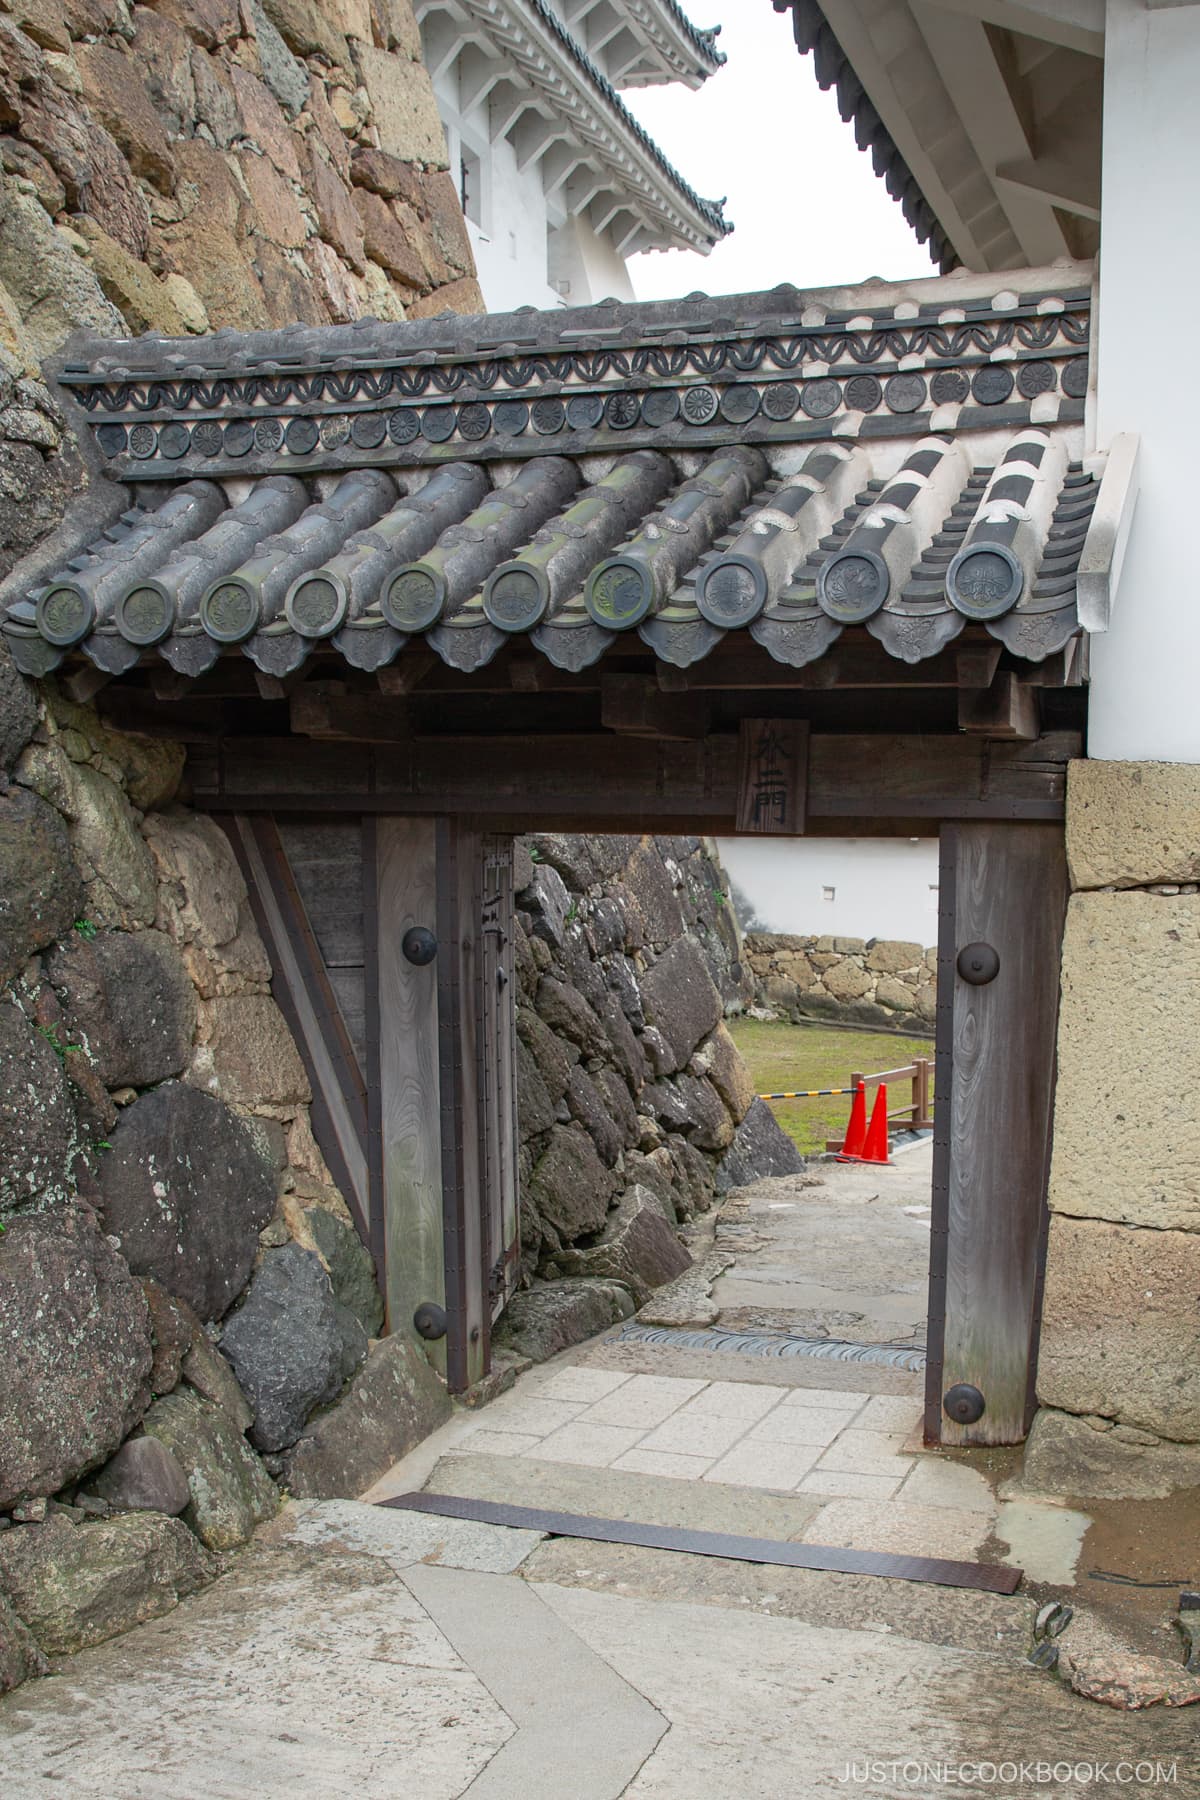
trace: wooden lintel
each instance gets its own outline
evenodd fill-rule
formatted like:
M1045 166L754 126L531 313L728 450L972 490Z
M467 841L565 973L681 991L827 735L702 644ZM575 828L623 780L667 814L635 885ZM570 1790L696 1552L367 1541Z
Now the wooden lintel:
M996 739L1036 740L1040 732L1040 708L1037 689L1022 683L1013 671L1001 671L988 689L960 691L958 706L959 727L964 732Z
M686 742L587 732L551 736L399 737L385 750L349 741L319 743L302 739L227 738L218 746L196 746L188 760L196 803L213 809L461 815L488 821L492 829L679 829L731 833L737 828L738 738L729 733ZM1061 731L1027 741L993 742L971 734L813 734L810 740L806 830L819 834L889 831L954 818L1062 818L1067 760L1080 754L1079 734Z
M700 739L706 736L711 724L711 700L706 694L662 694L652 676L616 674L601 675L601 722L605 728L617 733L682 740Z
M347 694L339 683L307 683L291 695L290 722L293 731L306 738L382 742L404 741L411 733L405 701L380 694Z
M158 662L151 666L149 679L152 692L157 700L170 702L181 699L189 693L194 684L194 677L177 671L164 663Z

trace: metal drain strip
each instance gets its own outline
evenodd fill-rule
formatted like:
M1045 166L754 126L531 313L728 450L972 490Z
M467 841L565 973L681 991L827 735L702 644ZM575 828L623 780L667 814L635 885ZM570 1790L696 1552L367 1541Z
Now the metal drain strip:
M380 1506L488 1524L535 1530L555 1536L621 1544L762 1564L850 1574L874 1576L1009 1595L1017 1589L1024 1573L1019 1568L796 1543L571 1514L492 1501L423 1492L414 1492L379 1501Z
M893 1367L919 1373L926 1368L926 1351L918 1349L891 1345L863 1345L831 1339L811 1339L770 1334L738 1333L712 1329L690 1329L646 1326L632 1322L624 1325L605 1342L650 1344L664 1347L733 1352L763 1357L792 1358L804 1357L841 1362L862 1363Z

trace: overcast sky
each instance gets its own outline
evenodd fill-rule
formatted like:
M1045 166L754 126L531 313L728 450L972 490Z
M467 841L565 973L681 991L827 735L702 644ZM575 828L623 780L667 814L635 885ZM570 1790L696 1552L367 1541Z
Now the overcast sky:
M769 0L687 0L687 11L699 26L722 25L719 44L729 61L695 93L681 85L625 91L622 97L690 185L706 199L727 196L726 215L737 229L706 257L683 251L645 254L631 258L629 269L639 299L663 299L697 290L715 294L767 289L786 281L805 287L857 282L876 276L893 279L936 274L933 265L837 111L835 95L818 89L810 57L800 58L794 44L790 14L776 14Z
M699 25L723 24L719 42L729 61L694 94L681 85L624 92L623 98L686 180L705 198L727 197L725 212L737 229L707 257L683 251L636 256L628 264L636 293L642 299L667 298L699 289L712 295L771 288L784 280L805 287L935 275L936 270L837 111L836 97L818 88L811 61L795 51L790 14L778 15L767 0L687 0L688 13ZM721 845L731 871L775 929L903 936L930 943L936 934L937 843L846 846L838 839ZM837 893L833 904L821 900L827 888Z

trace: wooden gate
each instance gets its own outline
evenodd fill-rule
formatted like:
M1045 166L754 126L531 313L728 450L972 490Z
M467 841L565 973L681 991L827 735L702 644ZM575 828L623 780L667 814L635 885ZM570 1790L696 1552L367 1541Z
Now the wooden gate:
M941 828L936 1099L925 1437L948 1444L1002 1444L1022 1441L1032 1416L1047 1213L1046 1192L1053 1108L1060 949L1068 889L1063 834L1059 824L997 823L950 824Z
M319 1144L376 1263L391 1331L416 1332L421 1310L427 1351L456 1393L480 1379L489 1366L491 1324L515 1286L519 1267L515 1066L515 986L511 979L513 915L512 839L468 830L455 820L366 815L334 819L244 813L225 818L272 966L272 988L301 1051L313 1091L313 1122Z

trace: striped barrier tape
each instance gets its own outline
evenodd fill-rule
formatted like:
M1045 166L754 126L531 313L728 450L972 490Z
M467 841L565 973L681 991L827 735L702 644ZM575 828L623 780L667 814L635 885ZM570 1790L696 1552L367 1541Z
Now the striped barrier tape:
M761 1093L756 1097L767 1100L790 1099L812 1097L853 1096L857 1090L852 1088L832 1087L827 1089L811 1090L803 1090L775 1093Z

